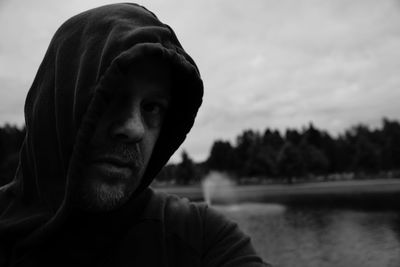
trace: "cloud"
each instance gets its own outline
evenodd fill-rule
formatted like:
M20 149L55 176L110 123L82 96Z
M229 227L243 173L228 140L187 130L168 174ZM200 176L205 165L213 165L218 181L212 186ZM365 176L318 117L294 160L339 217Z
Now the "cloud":
M357 123L366 123L373 126L379 125L381 117L400 119L400 106L397 102L400 97L400 49L400 8L398 1L388 0L329 0L325 1L313 0L296 1L292 0L254 0L246 2L223 0L205 0L169 1L155 0L139 2L154 12L163 21L173 27L183 45L196 61L201 71L205 86L204 104L200 111L195 126L183 146L197 161L206 158L212 143L216 139L228 139L232 141L245 128L263 130L267 127L274 128L300 127L312 121L318 127L336 134ZM93 0L87 1L13 1L8 0L0 4L0 31L3 37L0 41L0 81L2 90L16 93L9 102L6 93L0 93L3 109L0 122L22 116L22 110L17 113L53 33L64 20L80 11L109 2ZM173 158L179 159L179 152Z
M198 121L201 126L194 129L204 142L206 134L211 142L217 138L233 140L243 129L250 128L263 130L267 127L282 129L289 127L300 127L313 121L317 126L336 134L357 123L365 123L375 126L379 124L382 117L387 116L394 118L400 118L400 106L396 103L400 96L400 60L400 51L395 47L400 47L400 10L394 1L254 1L244 7L241 3L229 1L219 1L210 16L206 15L206 23L200 28L207 28L211 33L207 34L206 46L201 45L196 49L203 49L207 52L197 51L201 62L208 67L203 72L206 83L206 95L202 113ZM189 150L200 151L195 149L197 141L194 137L184 144ZM207 156L209 146L202 149L202 159ZM203 39L192 36L193 40Z

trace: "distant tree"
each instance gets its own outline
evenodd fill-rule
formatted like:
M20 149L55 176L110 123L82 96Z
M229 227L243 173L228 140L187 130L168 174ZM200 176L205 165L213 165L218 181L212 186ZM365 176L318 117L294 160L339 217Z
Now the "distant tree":
M213 143L210 154L206 162L208 169L229 172L233 172L237 166L237 162L235 153L234 149L230 143L231 142L218 140Z
M179 184L186 185L197 181L199 177L197 176L196 169L195 165L193 161L189 156L186 151L183 151L181 155L181 162L177 165L175 173L176 177L176 182Z
M353 165L352 163L353 161L355 150L352 144L345 135L339 135L337 139L333 141L333 152L330 154L331 156L330 160L332 168L329 170L334 173L339 173L352 171Z
M325 133L321 131L314 127L313 123L310 123L308 129L307 129L304 131L302 141L319 149L323 147L324 141L324 137Z
M298 147L287 141L283 146L280 151L278 157L278 165L280 174L286 177L288 183L292 183L295 177L301 177L304 173L304 169L305 165L300 151Z
M364 125L358 125L351 128L346 134L348 140L351 145L352 149L352 163L351 170L361 173L366 173L377 172L380 168L380 163L381 161L380 156L381 150L380 146L375 142L379 142L378 141L377 135L366 126Z
M252 154L250 158L246 160L243 167L243 171L246 176L257 177L261 178L262 177L266 177L271 176L276 174L276 160L272 151L267 148L268 147L261 146L257 148L257 150L254 145Z
M250 162L247 162L246 168L249 175L265 177L276 177L278 174L278 169L277 162L278 154L280 150L284 143L284 140L278 131L271 131L270 129L266 129L263 135L256 139L251 152L252 157Z
M236 166L237 173L241 176L246 176L254 174L250 167L254 165L252 162L256 159L255 158L258 153L259 146L261 145L261 137L259 133L255 131L249 130L245 130L242 134L237 137L235 152L237 163L237 168Z
M159 182L175 182L176 178L176 171L177 167L176 164L167 164L167 165L162 168L162 169L156 177L155 180Z
M400 123L395 121L391 121L385 118L383 120L383 128L381 132L382 138L382 143L381 141L382 149L382 165L383 169L387 170L400 169Z
M285 138L287 142L289 142L294 145L298 145L301 141L302 140L302 136L297 130L293 129L287 129L285 134Z
M310 174L319 175L328 173L329 165L330 164L329 160L323 151L315 146L304 141L299 146L302 159L303 159L305 173Z
M353 159L354 169L359 172L378 172L380 165L380 160L379 149L365 136L359 136L356 142L355 147L356 151Z
M280 133L276 130L272 131L270 129L266 129L266 130L263 135L262 140L263 145L268 147L268 148L273 150L275 152L279 151L282 146L283 146L284 142L284 140Z
M264 134L262 138L262 147L264 156L264 160L266 165L265 169L266 171L265 175L276 177L278 174L278 155L285 142L283 138L277 130L272 131L268 129L264 132Z

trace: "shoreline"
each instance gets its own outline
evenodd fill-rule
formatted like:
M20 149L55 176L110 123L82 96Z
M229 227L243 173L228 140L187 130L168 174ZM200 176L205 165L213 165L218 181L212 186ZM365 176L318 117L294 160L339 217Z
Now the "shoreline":
M358 180L338 181L320 182L302 183L287 185L288 184L234 185L230 186L222 185L216 185L210 189L211 201L214 204L232 204L244 202L257 202L283 204L291 206L315 207L318 206L322 207L339 208L346 207L368 209L395 209L400 208L400 179L376 179L372 180ZM173 194L190 199L192 201L204 201L203 191L200 184L195 186L159 187L153 187L154 190Z

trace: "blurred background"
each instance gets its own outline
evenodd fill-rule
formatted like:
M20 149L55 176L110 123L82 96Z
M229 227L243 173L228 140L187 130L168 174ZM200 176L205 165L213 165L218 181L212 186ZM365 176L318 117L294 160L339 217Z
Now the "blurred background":
M251 237L261 255L276 266L400 266L400 218L397 211L400 205L400 39L400 2L396 0L322 0L253 0L248 2L221 0L145 0L136 2L151 10L165 23L173 28L184 47L199 66L205 86L205 97L194 127L187 139L152 185L155 189L179 194L197 201L206 201L240 224ZM26 95L54 32L69 17L88 9L117 1L0 0L0 185L11 180L18 162L18 151L25 134L23 108Z

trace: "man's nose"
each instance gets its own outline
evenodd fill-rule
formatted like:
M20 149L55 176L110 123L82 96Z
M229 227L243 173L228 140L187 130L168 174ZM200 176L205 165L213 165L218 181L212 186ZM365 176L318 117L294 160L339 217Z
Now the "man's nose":
M133 111L128 114L124 115L120 121L113 126L112 133L112 137L120 141L127 142L139 142L143 138L145 131L145 127L140 114L140 111Z

